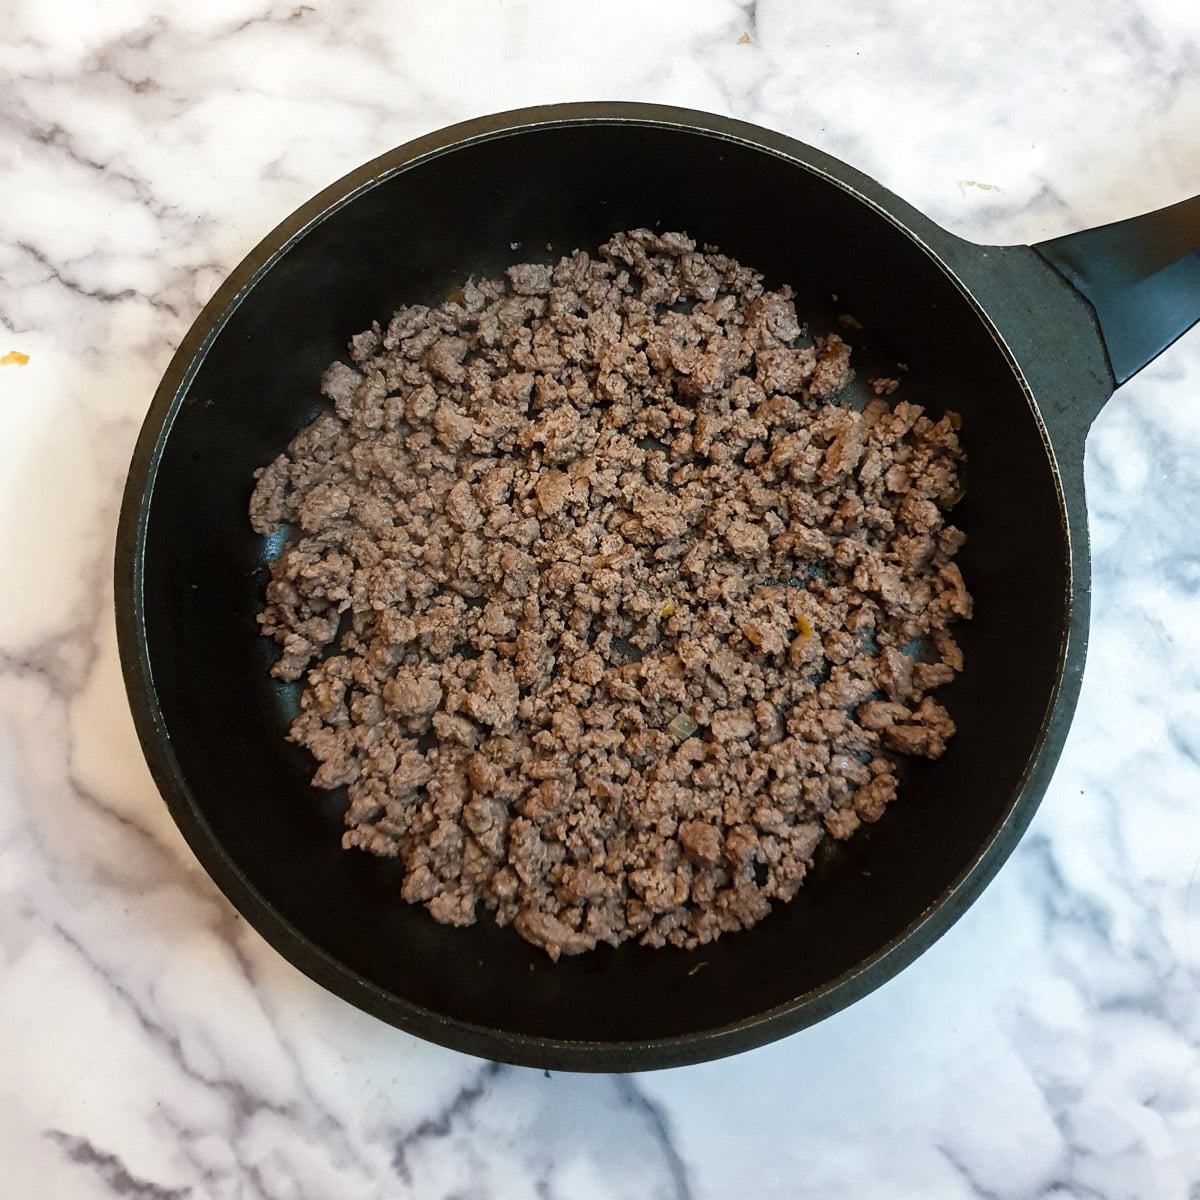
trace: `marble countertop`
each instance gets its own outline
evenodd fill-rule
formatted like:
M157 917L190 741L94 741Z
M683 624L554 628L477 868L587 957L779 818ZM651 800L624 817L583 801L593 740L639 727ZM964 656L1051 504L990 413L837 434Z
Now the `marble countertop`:
M858 166L951 230L979 241L1028 243L1200 193L1200 11L1192 0L1020 0L992 7L933 0L714 0L266 3L262 0L129 0L92 7L9 0L0 50L0 356L0 408L0 944L0 1157L3 1195L161 1200L429 1197L579 1198L1072 1198L1198 1200L1200 1186L1200 328L1118 391L1092 428L1086 465L1094 559L1093 637L1078 713L1057 773L1028 835L980 902L913 967L849 1010L773 1046L705 1066L632 1076L569 1076L488 1064L414 1040L321 991L248 929L198 866L160 803L135 740L117 664L110 573L119 495L137 429L172 351L218 282L270 228L320 188L381 151L460 118L533 103L629 98L707 109L781 130Z

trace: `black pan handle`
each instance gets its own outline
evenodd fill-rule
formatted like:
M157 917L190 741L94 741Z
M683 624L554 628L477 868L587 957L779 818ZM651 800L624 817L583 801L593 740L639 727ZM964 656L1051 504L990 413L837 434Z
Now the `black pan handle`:
M1087 299L1094 309L1116 385L1123 384L1200 320L1200 195L1151 213L1042 242L1032 247Z

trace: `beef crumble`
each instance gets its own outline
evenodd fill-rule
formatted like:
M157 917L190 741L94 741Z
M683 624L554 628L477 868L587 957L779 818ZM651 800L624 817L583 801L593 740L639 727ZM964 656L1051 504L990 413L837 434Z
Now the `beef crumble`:
M960 494L958 420L889 399L898 382L880 379L862 410L834 402L853 376L850 346L836 333L804 339L790 289L766 290L759 274L681 234L641 230L614 235L598 252L508 268L506 280L470 280L437 307L409 306L350 340L350 363L334 362L321 381L331 405L258 475L249 514L259 534L295 527L271 571L260 629L280 645L275 677L306 682L290 736L316 759L315 786L348 789L345 844L402 861L402 895L448 923L472 923L480 903L554 958L631 938L689 948L755 923L796 893L823 837L847 838L896 799L898 756L940 757L955 725L931 693L962 669L951 626L972 612L955 556L965 537L944 516Z

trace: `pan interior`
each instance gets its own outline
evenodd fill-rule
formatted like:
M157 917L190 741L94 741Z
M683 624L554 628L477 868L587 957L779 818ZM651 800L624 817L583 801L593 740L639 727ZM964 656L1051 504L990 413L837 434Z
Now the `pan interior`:
M660 127L593 125L537 129L461 147L386 178L313 227L246 294L208 350L185 393L163 448L148 507L143 582L146 648L159 710L182 780L172 806L200 855L246 914L304 969L363 1003L354 973L368 981L377 1013L474 1050L481 1044L431 1023L426 1014L509 1034L606 1043L679 1037L732 1025L807 999L883 951L940 900L1008 817L1054 692L1068 596L1065 536L1054 472L1026 397L1001 351L970 304L922 249L851 193L777 155L696 132ZM754 929L693 952L607 948L556 964L484 915L472 929L445 928L399 899L394 865L340 848L341 800L310 788L308 756L283 740L294 695L267 676L275 650L255 630L269 549L246 521L253 477L322 406L317 380L351 335L405 303L437 301L468 276L496 274L515 261L547 260L635 225L684 230L797 289L799 312L819 331L850 312L864 328L851 335L867 364L909 366L900 395L933 411L958 410L970 459L968 493L953 517L970 535L959 560L976 600L977 618L961 629L967 672L941 695L960 727L943 761L911 770L906 792L883 820L822 861L797 899ZM280 936L279 917L301 936Z

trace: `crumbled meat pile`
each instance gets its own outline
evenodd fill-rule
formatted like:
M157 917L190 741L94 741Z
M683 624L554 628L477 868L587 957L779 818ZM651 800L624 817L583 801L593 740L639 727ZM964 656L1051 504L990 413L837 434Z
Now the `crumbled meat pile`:
M410 306L350 341L352 366L335 362L322 381L333 408L297 434L285 453L259 472L250 515L258 533L297 527L272 569L260 627L282 647L274 675L307 682L290 736L317 759L316 786L349 789L344 844L403 861L403 896L445 923L472 923L480 902L553 958L636 937L646 944L692 947L754 923L795 894L825 833L844 840L895 799L897 755L940 756L955 725L929 693L962 669L950 626L972 610L954 555L965 539L943 516L960 495L957 419L884 399L896 382L883 380L862 412L833 402L852 377L849 346L834 332L806 344L789 289L765 291L760 275L682 235L635 230L556 263L511 266L506 281L469 281L438 307Z

